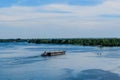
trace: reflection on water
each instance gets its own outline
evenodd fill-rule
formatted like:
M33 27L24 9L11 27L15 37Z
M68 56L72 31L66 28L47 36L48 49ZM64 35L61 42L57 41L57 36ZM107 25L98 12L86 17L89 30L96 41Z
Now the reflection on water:
M119 78L120 72L120 47L112 47L114 48L105 47L101 49L97 47L79 46L71 45L67 45L39 44L18 43L13 42L15 43L0 43L0 80L120 80L120 76ZM40 55L45 51L50 51L52 50L64 50L66 51L66 55L57 56L51 57L41 57Z
M120 76L118 74L112 73L111 72L98 69L87 69L89 70L84 70L80 72L76 75L75 76L73 75L68 75L70 76L65 79L67 80L120 80Z

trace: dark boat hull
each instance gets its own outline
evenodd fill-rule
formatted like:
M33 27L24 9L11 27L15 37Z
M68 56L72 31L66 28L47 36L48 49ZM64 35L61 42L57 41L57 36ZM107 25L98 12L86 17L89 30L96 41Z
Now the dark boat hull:
M42 54L40 55L43 56L53 56L64 55L65 53L65 51L51 51L49 52L45 52Z

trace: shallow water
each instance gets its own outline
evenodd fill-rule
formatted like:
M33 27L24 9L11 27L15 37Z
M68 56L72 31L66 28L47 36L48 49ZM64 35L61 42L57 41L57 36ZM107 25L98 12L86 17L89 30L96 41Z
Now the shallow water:
M115 47L109 48L111 47L106 47L101 49L97 47L80 46L70 45L66 45L46 44L38 44L18 43L0 43L0 80L120 80L120 47ZM66 51L66 55L57 56L51 57L41 57L40 54L41 54L45 51L52 51L55 50L64 50Z

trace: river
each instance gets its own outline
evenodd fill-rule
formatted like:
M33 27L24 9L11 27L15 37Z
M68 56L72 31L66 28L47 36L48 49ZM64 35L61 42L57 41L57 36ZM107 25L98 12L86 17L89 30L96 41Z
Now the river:
M32 44L24 42L15 42L11 43L0 43L0 80L120 80L120 47L102 47L104 48L86 46L68 45L64 44L60 45L56 44ZM41 57L40 55L45 51L55 51L57 50L62 50L66 51L66 54L64 55L49 57Z

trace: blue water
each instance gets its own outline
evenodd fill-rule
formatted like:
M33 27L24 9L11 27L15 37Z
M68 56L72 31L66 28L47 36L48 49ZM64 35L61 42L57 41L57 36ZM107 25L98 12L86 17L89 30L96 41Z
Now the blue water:
M120 80L120 47L106 47L102 48L86 46L68 45L47 44L35 44L23 43L19 43L13 42L15 43L0 43L0 80ZM51 57L41 57L40 55L45 51L53 51L55 50L64 50L66 51L66 55L57 56Z

